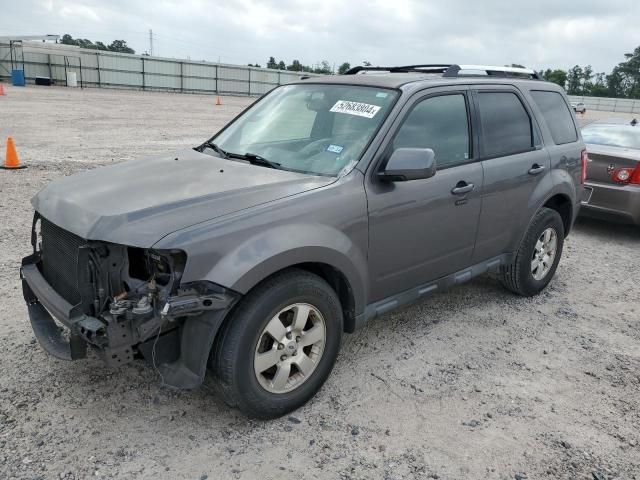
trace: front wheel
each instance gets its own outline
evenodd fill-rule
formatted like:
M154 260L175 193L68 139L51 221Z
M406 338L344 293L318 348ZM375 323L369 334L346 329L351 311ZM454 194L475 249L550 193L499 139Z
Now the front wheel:
M255 288L244 298L228 320L221 334L211 359L210 365L220 383L227 403L237 406L248 415L259 418L273 418L281 416L303 405L318 391L330 373L335 362L339 349L343 327L342 309L336 293L322 278L302 270L291 270L270 278Z
M501 271L501 280L504 286L515 293L525 296L533 296L542 291L548 284L554 275L562 253L564 240L564 225L562 219L556 210L542 207L536 214L530 224L511 265L503 267Z

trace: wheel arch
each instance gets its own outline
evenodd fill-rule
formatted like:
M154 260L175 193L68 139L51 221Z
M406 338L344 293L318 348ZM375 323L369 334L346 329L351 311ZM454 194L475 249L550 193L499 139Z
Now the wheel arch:
M337 292L343 307L346 332L356 329L356 318L362 315L364 311L368 292L367 288L368 268L365 251L350 237L338 229L319 224L295 224L271 228L247 239L220 258L206 274L204 279L211 281L244 295L270 277L288 269L297 268L316 274L325 280Z
M344 321L344 332L353 332L356 328L356 319L358 304L364 305L364 300L357 298L357 293L352 282L344 272L333 264L323 261L303 261L305 262L293 263L278 269L273 269L263 270L263 274L257 274L257 272L250 272L235 285L234 290L241 291L247 293L269 279L286 271L294 269L302 270L316 275L326 281L336 293L341 303ZM265 274L266 271L271 273Z
M549 208L558 212L562 219L564 228L564 236L567 237L572 227L574 214L572 201L568 195L561 193L556 193L546 200L542 207L543 208Z

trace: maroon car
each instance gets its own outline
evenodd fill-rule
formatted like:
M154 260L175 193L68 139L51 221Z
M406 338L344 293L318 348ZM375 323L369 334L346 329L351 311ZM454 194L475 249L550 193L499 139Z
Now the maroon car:
M585 183L585 196L580 210L583 215L618 221L640 225L640 121L636 119L608 119L589 124L582 129L582 135L587 147L589 159L587 170L587 179Z

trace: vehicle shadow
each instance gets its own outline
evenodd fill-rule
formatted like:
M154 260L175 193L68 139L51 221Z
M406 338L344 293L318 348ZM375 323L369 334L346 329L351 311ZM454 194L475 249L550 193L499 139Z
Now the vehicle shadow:
M579 217L574 226L574 231L584 233L605 240L617 240L640 241L640 227L633 225L626 224L585 217Z

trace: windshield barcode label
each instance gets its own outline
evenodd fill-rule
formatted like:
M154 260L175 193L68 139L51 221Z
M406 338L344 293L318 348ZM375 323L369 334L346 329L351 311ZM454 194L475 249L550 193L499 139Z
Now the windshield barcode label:
M373 105L362 103L343 100L338 100L335 104L330 110L331 112L338 113L343 113L347 114L360 116L368 118L373 118L380 109L381 107Z

